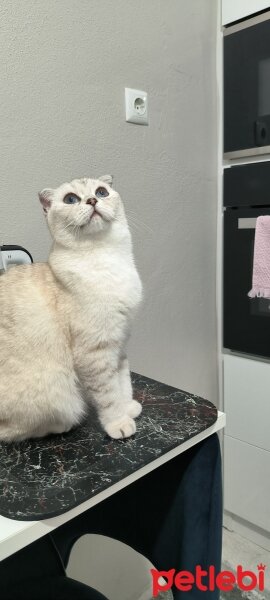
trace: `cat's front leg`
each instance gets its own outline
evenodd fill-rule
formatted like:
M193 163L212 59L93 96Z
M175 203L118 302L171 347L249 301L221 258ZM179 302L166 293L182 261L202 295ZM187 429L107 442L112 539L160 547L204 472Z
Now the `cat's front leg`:
M114 353L100 347L89 353L77 356L76 367L81 383L86 393L86 397L93 402L96 408L101 425L109 436L115 439L119 439L129 437L136 432L136 425L133 416L127 409L128 403L124 395L120 384L118 356Z
M101 378L100 383L96 381L95 385L92 389L92 397L93 397L101 424L106 432L111 438L118 439L129 437L136 433L136 425L132 414L129 413L127 409L127 405L123 396L119 380L119 375L116 370L113 374L109 372Z
M124 401L127 403L126 408L129 415L134 418L138 417L142 411L142 407L140 403L133 399L133 393L130 372L129 363L126 355L123 355L120 360L119 365L119 376L120 386Z

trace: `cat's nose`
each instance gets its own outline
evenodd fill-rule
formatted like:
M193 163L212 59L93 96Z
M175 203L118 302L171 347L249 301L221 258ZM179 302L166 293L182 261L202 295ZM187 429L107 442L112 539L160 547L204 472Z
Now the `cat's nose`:
M97 202L97 199L95 198L89 198L86 202L86 204L91 204L89 205L95 206Z

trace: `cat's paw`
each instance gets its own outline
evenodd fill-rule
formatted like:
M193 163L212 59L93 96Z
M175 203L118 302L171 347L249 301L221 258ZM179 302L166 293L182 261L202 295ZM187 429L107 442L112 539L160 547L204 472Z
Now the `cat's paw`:
M126 406L126 409L129 416L135 419L137 417L141 414L142 409L142 405L138 402L135 400L131 400L133 401L128 402Z
M120 419L113 421L109 423L104 427L106 432L111 438L116 439L121 439L129 437L135 434L136 430L136 425L134 419L127 415Z

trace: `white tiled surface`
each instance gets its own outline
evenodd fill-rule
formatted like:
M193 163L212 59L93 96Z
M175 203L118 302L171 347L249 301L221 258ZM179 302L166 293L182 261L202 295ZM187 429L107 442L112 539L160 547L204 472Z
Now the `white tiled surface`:
M240 564L247 569L251 569L253 571L257 572L257 565L261 563L268 565L265 572L265 592L257 596L258 600L261 600L270 598L270 552L246 539L233 531L223 528L223 544L222 561L224 567L228 567L232 570L235 571L237 565Z

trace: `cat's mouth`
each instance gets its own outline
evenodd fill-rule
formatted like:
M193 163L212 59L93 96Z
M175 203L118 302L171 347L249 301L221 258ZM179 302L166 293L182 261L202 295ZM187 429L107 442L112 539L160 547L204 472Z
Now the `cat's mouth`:
M98 217L102 218L102 215L95 209L94 209L91 215L89 220L91 221L94 218Z
M86 221L82 224L80 226L83 230L83 228L87 228L92 221L93 220L98 219L99 216L103 221L103 218L101 214L96 210L93 210L93 211L90 216L88 216Z

